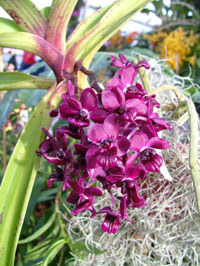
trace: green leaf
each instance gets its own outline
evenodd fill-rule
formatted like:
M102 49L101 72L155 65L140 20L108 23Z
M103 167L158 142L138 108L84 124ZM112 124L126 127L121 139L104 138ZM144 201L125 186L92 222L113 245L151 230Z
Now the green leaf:
M4 93L4 97L2 103L0 105L0 129L3 126L8 119L9 114L13 109L14 105L14 101L17 95L17 92L11 91Z
M48 263L51 262L51 261L63 246L63 245L68 243L69 241L69 239L61 239L57 241L50 247L50 248L47 255L46 255L42 264L44 266L48 266Z
M87 245L84 242L80 241L74 242L73 244L70 240L69 244L70 248L71 249L73 253L78 255L81 252L79 251L84 251L88 253L91 253L97 255L102 254L106 252L106 250L101 250L97 248L90 245L85 246Z
M0 91L5 90L9 90L28 89L43 89L48 90L55 82L55 80L51 79L43 78L29 75L24 73L16 72L1 72L0 75Z
M45 94L46 94L46 91L44 90L24 90L20 91L20 92L18 96L18 99L22 102L28 107L33 107L37 106L37 105Z
M15 21L18 26L24 31L26 31L37 35L43 37L45 33L46 25L46 20L45 18L36 6L29 0L0 0L0 5Z
M68 49L66 52L66 56L64 62L64 68L67 72L71 73L73 70L74 64L76 60L84 60L83 62L84 66L88 67L94 55L105 42L107 40L121 27L129 20L148 3L153 0L131 0L133 1L127 0L120 0L114 2L114 4L106 13L101 19L100 21L93 25L93 29L92 27L84 36L70 47Z
M5 18L1 18L0 16L0 32L12 32L21 31L20 27L12 20Z
M18 243L20 244L24 244L32 241L36 239L48 230L53 223L56 217L56 213L54 212L46 224L44 225L38 230L30 236L25 239L19 241Z
M66 85L63 81L56 89L54 85L35 109L31 116L16 145L6 170L0 189L0 260L2 265L13 265L16 249L22 225L25 215L28 203L33 186L39 162L39 157L36 156L35 151L38 149L39 145L44 138L44 133L39 129L42 124L47 130L49 127L52 119L48 116L51 109L55 109L61 98L61 94L66 90Z
M35 54L39 56L51 67L55 74L58 80L61 81L61 73L63 56L59 52L58 50L54 48L51 44L40 37L30 33L21 32L17 32L14 34L11 32L3 32L5 33L0 33L0 47L4 47L13 48L24 50Z
M58 192L58 188L50 188L52 189L45 190L41 192L38 198L38 202L41 202L49 200L53 198L55 198L55 194Z
M67 28L69 20L78 0L72 0L74 1L68 0L55 0L52 5L51 8L49 16L46 30L45 39L48 41L57 49L62 53L64 53L66 48L66 36Z
M74 44L84 36L93 26L101 20L101 19L106 13L113 5L113 4L110 5L97 10L89 16L87 17L81 22L79 24L75 29L70 35L67 40L66 45L66 49L67 49Z
M42 14L43 14L46 19L48 19L50 12L51 7L49 6L47 6L45 7L40 10Z

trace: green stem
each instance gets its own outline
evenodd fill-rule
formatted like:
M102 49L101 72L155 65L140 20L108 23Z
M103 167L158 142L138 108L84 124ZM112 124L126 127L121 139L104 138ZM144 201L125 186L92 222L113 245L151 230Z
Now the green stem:
M200 175L198 167L198 141L199 137L198 126L198 116L196 111L195 106L192 100L188 100L187 102L187 106L189 115L190 123L190 146L189 157L190 169L194 184L197 199L197 203L199 212L200 212Z
M151 93L151 86L148 78L148 74L146 70L145 68L144 70L143 66L141 69L140 67L138 71L144 88L147 92L148 94ZM142 60L142 58L139 54L138 58L138 62Z
M59 190L56 196L55 203L55 210L57 215L59 226L60 224L61 234L64 239L66 239L66 235L65 226L63 222L62 221L61 214L60 216L59 203L59 199L61 196L62 190Z
M6 129L5 124L2 129L3 133L3 166L4 172L5 172L7 164L6 155L6 145L7 147L6 142Z

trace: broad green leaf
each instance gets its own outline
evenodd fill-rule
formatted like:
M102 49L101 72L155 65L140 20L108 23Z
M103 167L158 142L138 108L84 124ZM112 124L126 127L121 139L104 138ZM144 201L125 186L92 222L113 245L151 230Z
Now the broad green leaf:
M44 15L44 16L47 20L48 19L50 12L51 7L49 6L47 6L43 8L39 11Z
M55 74L58 80L61 81L61 73L62 63L63 57L56 48L54 48L51 44L40 37L30 33L20 32L16 32L14 35L11 31L7 33L0 33L0 47L4 47L13 48L24 50L35 54L39 56L51 67Z
M45 39L48 41L57 49L62 53L64 53L66 48L66 35L68 23L74 9L78 0L72 0L74 1L68 0L54 0L53 3L51 7L49 16L46 30Z
M34 4L32 1L28 0L0 0L0 5L13 19L20 28L24 31L26 31L37 35L43 37L45 33L46 25L46 20L45 18L39 10Z
M28 203L33 186L36 175L39 162L39 157L36 156L35 151L38 150L39 145L44 138L44 134L40 129L41 124L47 129L49 128L51 121L49 117L49 111L55 108L60 101L61 95L66 89L66 83L61 82L56 89L54 85L44 97L40 103L35 109L31 116L16 145L6 170L0 189L0 261L2 265L13 265L16 248L24 219Z
M13 109L14 105L14 101L17 95L17 92L11 91L4 93L4 97L2 103L0 103L0 129L3 126L8 119L9 114Z
M44 89L48 90L55 82L55 80L51 79L43 78L29 75L24 73L16 72L1 72L0 75L0 91L5 90L9 90L28 89Z
M21 90L18 96L18 99L28 107L33 107L37 106L37 105L45 94L46 94L46 90L43 90L38 89L34 90Z
M133 1L127 0L120 0L114 2L114 4L100 20L100 21L95 24L92 29L87 32L84 36L70 47L68 49L66 52L66 56L64 62L64 68L67 72L71 73L73 70L74 64L76 60L83 60L84 66L88 67L94 55L105 42L107 40L139 11L148 3L153 0L131 0Z
M19 241L18 243L20 244L24 244L32 241L36 239L48 230L53 223L56 217L56 213L54 212L50 218L45 225L44 225L38 230L30 236L25 239Z
M66 45L67 50L73 44L82 38L90 29L96 25L106 13L113 5L113 4L110 5L97 10L89 16L87 17L81 22L79 24L75 29L70 35L67 40Z
M0 32L11 32L22 31L18 25L17 25L15 21L5 18L1 18L0 16Z

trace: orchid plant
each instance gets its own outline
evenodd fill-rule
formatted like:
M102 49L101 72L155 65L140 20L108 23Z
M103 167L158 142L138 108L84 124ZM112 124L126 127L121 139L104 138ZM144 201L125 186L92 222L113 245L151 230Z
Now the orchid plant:
M1 7L11 16L12 20L0 19L0 46L21 49L38 55L46 62L55 74L55 80L31 76L27 74L14 72L0 73L1 90L26 89L42 88L47 89L47 93L33 112L17 143L9 162L0 189L0 260L2 265L13 265L19 237L28 203L37 173L37 170L41 156L55 166L55 172L49 178L49 188L57 181L63 181L63 190L71 189L66 201L74 205L72 216L85 210L89 210L92 218L98 214L104 214L104 220L102 224L102 230L109 233L117 233L122 220L132 221L127 217L126 209L143 207L147 204L144 198L139 194L140 182L146 178L148 172L158 172L162 163L162 158L154 149L165 149L169 147L169 143L165 140L158 137L158 132L164 129L171 129L170 125L153 111L154 107L160 107L153 96L146 96L146 92L140 83L136 82L137 71L141 68L149 68L148 62L142 61L135 65L120 54L118 58L112 56L112 65L119 69L107 84L106 90L100 87L95 78L95 74L89 70L89 66L95 54L106 41L151 0L118 0L103 8L99 9L80 23L66 40L67 27L71 16L78 1L62 0L54 0L47 15L42 12L29 0L0 0ZM95 197L103 196L103 190L107 190L110 195L112 204L96 211L94 205ZM57 128L54 136L48 132L53 117L57 117L61 120L66 121L66 125ZM69 147L67 141L68 135L77 140L73 147ZM113 190L122 193L116 198L114 197ZM58 245L63 245L68 240L62 239Z
M119 54L119 59L111 55L112 60L111 65L119 68L113 78L107 82L107 88L102 90L94 79L90 78L93 73L83 67L80 61L76 62L76 69L88 75L90 82L90 87L83 90L80 96L80 101L75 98L77 89L75 81L68 80L68 92L62 94L62 101L58 108L51 111L50 116L66 121L66 125L56 128L54 138L46 129L42 127L43 131L48 138L40 144L40 151L36 152L39 156L43 156L46 160L55 166L55 173L50 175L48 184L50 188L54 182L63 182L63 191L70 189L71 191L66 201L73 204L74 208L70 214L75 215L88 209L91 213L91 217L101 213L105 213L105 218L102 224L102 230L108 234L118 232L121 223L121 219L133 222L127 217L126 208L141 208L147 204L144 198L139 194L140 184L146 177L148 172L159 172L163 161L162 156L156 153L155 149L165 149L171 147L168 141L159 137L158 134L161 130L173 128L163 118L159 118L158 113L152 111L154 107L159 107L158 103L155 99L155 95L146 96L147 93L141 84L135 81L138 69L142 67L149 69L150 67L146 61L141 61L136 65L128 61L124 55ZM112 204L96 211L94 207L95 196L103 196L103 190L106 190L110 195ZM67 141L67 135L77 140L76 144L69 147ZM113 189L121 193L115 200ZM119 210L117 210L117 205L120 205ZM119 199L119 204L115 202Z

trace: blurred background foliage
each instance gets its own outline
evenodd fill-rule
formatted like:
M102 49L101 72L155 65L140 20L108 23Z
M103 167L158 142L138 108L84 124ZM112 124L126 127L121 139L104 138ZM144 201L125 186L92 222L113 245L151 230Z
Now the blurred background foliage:
M106 84L107 79L114 73L113 67L109 67L110 62L109 55L117 56L119 52L124 54L128 60L135 61L139 53L144 58L150 58L158 60L163 59L163 70L170 76L177 74L183 76L191 76L197 85L191 87L187 94L191 95L197 106L200 102L200 93L198 85L200 84L200 0L194 0L171 1L167 4L163 0L156 0L152 4L150 9L146 8L141 12L148 14L152 12L156 14L162 21L160 27L156 26L150 31L144 34L134 29L128 33L119 30L110 40L105 43L100 52L97 53L91 65L91 70L96 72L99 82ZM94 247L90 247L83 242L85 241L72 243L66 230L65 221L66 217L70 218L70 206L65 206L67 194L62 193L59 183L53 186L50 190L47 186L47 180L52 171L51 167L46 162L42 160L32 194L20 239L21 239L16 258L16 266L47 265L69 265L76 262L75 257L80 257L92 253L97 255L105 252ZM0 172L1 180L3 175L6 165L18 138L31 113L46 91L39 88L36 90L27 91L22 89L17 91L9 91L0 95L0 113L1 111L0 124L1 129L0 140L2 145L0 145ZM46 66L44 62L38 62L23 72L28 73L35 73L40 67L45 67L43 72L38 75L45 77L54 78L52 71ZM78 23L81 10L85 8L84 1L79 1L71 21L70 32L74 29ZM15 71L11 65L6 64L4 71ZM48 15L48 6L44 11Z

